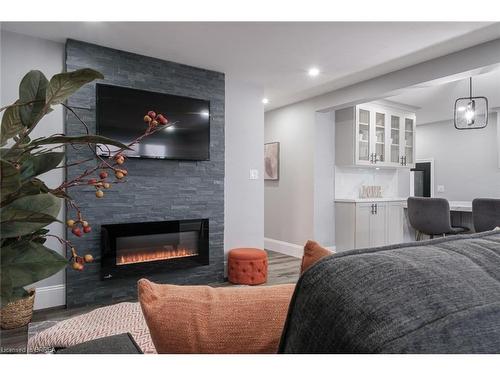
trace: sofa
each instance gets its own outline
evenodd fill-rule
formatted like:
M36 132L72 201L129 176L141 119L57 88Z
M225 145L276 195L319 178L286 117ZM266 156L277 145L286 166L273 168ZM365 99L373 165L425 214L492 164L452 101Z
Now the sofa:
M278 352L283 353L500 353L500 229L479 234L452 236L441 239L376 248L347 251L322 259L301 276L297 284L290 305Z

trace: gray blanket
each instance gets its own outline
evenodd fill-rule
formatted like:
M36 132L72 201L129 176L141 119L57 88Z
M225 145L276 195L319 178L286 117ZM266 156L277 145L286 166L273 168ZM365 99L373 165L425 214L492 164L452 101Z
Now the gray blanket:
M279 349L279 353L500 353L500 230L477 234L447 237L442 239L378 248L347 251L323 259L306 272L300 279L294 292Z

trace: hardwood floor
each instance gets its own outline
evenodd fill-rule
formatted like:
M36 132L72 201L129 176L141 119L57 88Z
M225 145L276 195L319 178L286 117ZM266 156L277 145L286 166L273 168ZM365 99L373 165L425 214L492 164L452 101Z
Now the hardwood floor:
M293 257L267 250L269 258L268 277L268 282L264 285L272 285L290 283L295 283L298 279L301 259ZM28 335L28 325L19 329L5 330L0 330L0 353L25 353ZM32 322L57 321L64 320L74 316L88 312L100 306L91 306L69 309L61 307L39 310L34 312ZM211 285L215 287L234 287L228 282L225 282Z

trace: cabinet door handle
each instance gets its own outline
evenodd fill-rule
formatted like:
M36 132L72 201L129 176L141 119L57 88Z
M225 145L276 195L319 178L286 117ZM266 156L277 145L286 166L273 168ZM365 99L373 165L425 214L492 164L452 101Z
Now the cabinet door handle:
M404 156L404 164L406 167L407 163L407 158L408 157Z
M378 154L374 153L374 162L376 165L377 161L377 155Z
M404 157L399 158L401 159L401 165L405 165L404 164L403 160L404 162Z
M377 214L378 208L377 204L375 204L375 214Z
M374 204L372 204L371 207L371 213L373 216L374 212Z

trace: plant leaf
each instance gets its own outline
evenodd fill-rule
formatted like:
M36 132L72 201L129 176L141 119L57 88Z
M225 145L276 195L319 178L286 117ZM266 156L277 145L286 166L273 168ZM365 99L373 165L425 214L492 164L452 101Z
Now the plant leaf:
M68 263L66 258L39 243L30 241L18 241L2 248L0 253L2 294L2 304L5 303L4 299L18 298L15 289L26 286L49 277L65 267Z
M7 140L19 134L24 128L19 112L20 106L14 105L5 110L2 117L1 128L0 141L0 145L3 146L7 143ZM16 101L15 105L16 104L20 101Z
M0 209L1 215L1 221L2 225L6 225L4 223L17 222L45 223L46 225L55 221L62 222L53 216L44 213L27 210L9 208L5 207L7 208Z
M37 178L34 178L22 184L17 193L17 194L22 195L31 195L50 192L50 190L46 185L44 182Z
M19 103L29 103L19 107L19 111L22 123L24 126L28 127L32 125L40 114L45 105L45 97L48 85L48 80L40 70L32 70L23 77L19 87Z
M71 144L69 143L78 144L88 143L95 144L101 144L112 145L121 148L126 149L130 149L128 146L122 143L106 137L95 135L87 135L85 136L52 136L44 139L40 139L32 142L31 144L37 146L39 145L64 143Z
M46 103L50 105L59 104L63 103L64 101L81 87L86 84L96 79L103 79L104 77L102 74L95 70L86 68L87 69L82 69L71 72L67 72L54 75L51 79L47 88L46 97Z
M0 198L2 202L9 195L15 192L19 189L20 185L20 171L17 169L10 163L4 160L0 160L0 174L1 178L0 183Z
M4 214L7 219L10 215L14 215L12 212L19 210L24 212L29 211L44 215L48 215L53 218L57 217L61 207L61 199L54 196L51 194L47 193L45 194L30 195L22 197L3 207L0 213L2 223L4 220ZM1 238L6 238L17 237L29 234L44 227L49 223L45 222L34 222L24 221L20 222L16 221L7 221L2 224L1 233Z
M51 170L57 167L61 163L64 158L65 154L64 152L47 152L49 153L41 154L36 156L32 156L23 163L21 167L21 180L25 181L35 176L42 174Z

